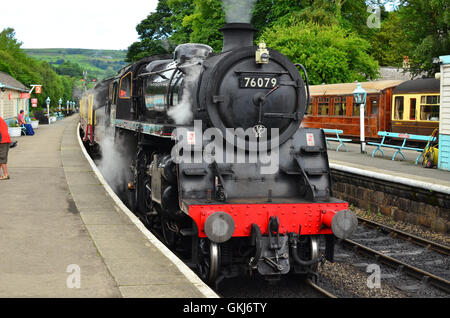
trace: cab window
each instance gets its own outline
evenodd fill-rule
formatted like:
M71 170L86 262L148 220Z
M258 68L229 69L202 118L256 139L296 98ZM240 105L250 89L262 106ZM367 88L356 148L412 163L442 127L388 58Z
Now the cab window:
M132 73L130 72L121 78L120 85L119 94L119 98L130 98L132 94Z

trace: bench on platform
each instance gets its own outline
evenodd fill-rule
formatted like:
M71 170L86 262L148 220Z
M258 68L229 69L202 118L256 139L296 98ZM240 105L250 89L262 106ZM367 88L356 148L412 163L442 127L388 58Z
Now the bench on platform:
M339 144L336 150L337 152L343 146L348 153L348 149L344 142L349 142L353 140L351 139L344 139L339 136L339 134L341 134L344 132L342 130L332 129L324 129L322 128L325 134L335 134L336 137L326 137L326 141L327 145L330 149L333 149L329 141L337 141L340 143Z
M392 158L393 161L399 153L406 161L406 157L402 150L410 150L420 152L420 153L415 162L416 166L420 158L423 154L423 148L413 147L409 147L405 146L407 140L425 141L423 142L435 141L436 137L421 135L416 135L405 133L395 133L391 132L379 131L378 136L383 136L381 143L368 142L369 145L373 145L378 147L372 152L372 158L378 150L381 152L382 156L384 156L384 151L383 153L382 147L397 149ZM387 143L386 137L390 138L403 139L402 145L395 145Z

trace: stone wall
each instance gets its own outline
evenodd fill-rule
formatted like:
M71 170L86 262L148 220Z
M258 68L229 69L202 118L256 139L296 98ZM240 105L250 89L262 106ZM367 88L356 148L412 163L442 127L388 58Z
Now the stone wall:
M415 188L387 181L380 180L340 171L332 169L333 189L333 195L339 199L344 200L357 207L376 213L380 213L384 215L389 216L396 220L424 226L434 231L442 233L450 233L450 196L445 194L419 188Z

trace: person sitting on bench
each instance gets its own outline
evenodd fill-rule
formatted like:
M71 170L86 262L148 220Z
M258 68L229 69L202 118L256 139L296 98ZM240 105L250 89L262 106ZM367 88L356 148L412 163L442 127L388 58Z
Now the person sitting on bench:
M26 129L26 135L34 135L34 131L31 124L27 124L25 120L24 111L25 110L21 110L19 115L18 118L19 125L25 127Z

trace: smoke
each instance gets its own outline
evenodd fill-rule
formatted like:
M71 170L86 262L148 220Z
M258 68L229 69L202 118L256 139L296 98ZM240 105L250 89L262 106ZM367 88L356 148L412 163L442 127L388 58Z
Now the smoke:
M105 131L105 135L100 142L101 158L97 165L103 176L108 183L115 192L118 193L123 190L124 184L131 180L130 159L123 155L128 153L124 144L124 142L118 134L115 141L114 132L114 127L108 127Z
M222 0L225 13L226 17L226 23L250 23L252 18L254 3L255 5L256 0Z
M192 109L193 100L192 99L192 93L199 78L201 72L203 59L199 58L193 58L179 67L185 71L185 75L183 79L183 85L182 98L180 102L176 105L168 110L167 114L173 119L175 123L179 125L188 124L192 122L194 115Z
M106 121L110 119L104 114L104 108L101 108L96 111L96 121L97 119L96 133L100 137L99 143L101 154L101 158L95 161L98 168L107 182L116 193L118 193L123 190L124 184L131 180L130 159L123 154L128 154L123 138L119 135L115 136L115 129L113 125L108 127L106 125ZM94 105L102 105L106 102L104 101L101 93L94 96Z

